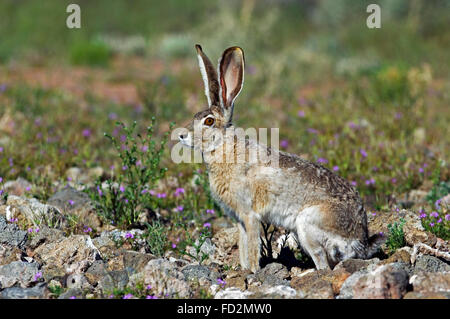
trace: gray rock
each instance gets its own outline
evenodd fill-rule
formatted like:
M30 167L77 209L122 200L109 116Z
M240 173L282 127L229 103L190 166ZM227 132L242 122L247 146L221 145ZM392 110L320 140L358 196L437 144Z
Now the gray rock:
M28 244L27 247L33 250L40 246L40 245L48 243L56 243L61 241L65 238L62 230L51 228L45 225L43 225L39 228L39 232L34 235L31 240Z
M259 299L261 298L266 299L284 299L303 298L306 296L300 291L295 290L295 289L285 285L278 285L273 287L265 286L261 286L261 288L249 297L252 299L254 298Z
M107 274L107 270L105 262L102 260L97 260L93 262L91 266L87 269L86 274L90 274L100 276Z
M72 274L67 277L66 283L66 287L70 289L91 289L92 287L85 276L86 275L80 274Z
M181 271L187 281L198 280L202 278L206 279L212 282L216 280L219 276L218 272L212 271L206 266L202 265L187 265L181 269Z
M433 256L427 255L419 255L416 260L414 268L414 274L415 274L421 271L430 272L450 272L450 265Z
M185 280L185 277L181 271L179 271L175 264L163 258L150 260L142 272L134 274L130 277L129 286L134 286L138 283L142 283L147 286L150 285L154 293L158 295L181 298L188 298L191 294L190 288L188 284Z
M7 209L9 209L13 216L21 215L34 225L51 225L55 228L64 228L67 223L66 219L56 207L39 202L36 198L27 198L10 195L7 200Z
M15 247L3 244L0 244L0 266L8 264L14 261L22 260L21 259L22 256L24 252L17 247Z
M405 265L401 263L390 263L392 264L383 265L373 270L363 271L359 271L350 276L344 283L340 291L339 299L349 298L364 299L384 299L389 298L397 299L401 298L406 294L409 278L408 273L405 269Z
M57 192L48 199L47 203L54 206L59 208L63 213L74 215L78 218L81 223L97 228L102 226L102 222L95 210L91 200L87 194L69 186L68 186L63 189Z
M129 275L127 271L125 270L121 270L123 271L112 271L107 273L99 282L99 288L103 290L105 292L110 292L114 290L114 288L123 289L127 286L129 279Z
M0 292L0 298L5 299L41 299L46 297L49 292L47 288L45 283L41 283L31 288L14 287L5 289Z
M132 268L135 272L139 272L142 271L149 261L156 258L154 255L146 253L142 253L128 250L122 253L123 257L124 265L124 267L128 268Z
M257 271L255 274L256 279L266 285L272 286L281 285L286 284L284 285L289 285L289 282L285 279L289 277L289 272L285 266L279 263L270 263L263 268Z
M340 299L352 299L353 297L353 288L358 281L366 274L367 274L367 270L366 269L362 269L353 273L353 274L346 279L340 290L340 294L335 298Z
M381 261L377 258L369 259L368 260L358 259L352 259L352 258L340 262L335 266L334 270L344 269L347 272L352 274L358 271L365 269L369 266L378 264Z
M54 243L52 242L41 245L34 250L35 256L36 259L43 264L44 271L53 270L57 271L59 273L65 273L70 274L83 272L89 268L95 260L101 260L101 255L97 248L94 246L90 237L86 235L71 235L71 236L63 239L62 241Z
M0 288L7 288L15 286L16 284L23 288L31 287L31 284L35 282L35 275L39 272L39 268L37 263L29 263L20 261L16 261L9 264L0 267Z
M247 291L242 291L238 288L232 287L220 291L215 294L214 299L247 299L254 294L254 293Z
M437 272L421 272L411 277L410 282L412 284L414 292L425 294L430 293L441 293L450 294L450 272L439 273Z
M25 194L27 188L31 188L32 184L26 180L20 177L13 181L7 181L4 185L3 189L10 195L21 196Z
M14 247L23 248L27 240L27 232L20 230L16 224L8 223L4 217L4 216L0 215L0 244L6 244Z

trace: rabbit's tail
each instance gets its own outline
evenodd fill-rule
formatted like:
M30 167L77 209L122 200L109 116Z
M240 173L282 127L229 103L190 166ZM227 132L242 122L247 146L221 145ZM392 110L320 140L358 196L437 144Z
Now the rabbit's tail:
M380 247L386 240L385 235L384 237L383 233L378 233L371 236L368 241L368 244L366 252L366 256L367 258L371 258L373 255L377 253Z

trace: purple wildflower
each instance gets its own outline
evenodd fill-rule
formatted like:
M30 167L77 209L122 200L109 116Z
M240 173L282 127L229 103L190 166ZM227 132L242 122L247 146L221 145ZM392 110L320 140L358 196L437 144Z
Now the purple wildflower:
M180 195L185 193L185 189L183 188L176 188L174 195L175 196L177 197L180 196Z
M437 218L439 216L437 212L433 211L434 212L430 213L430 216Z
M75 202L72 200L68 200L69 205L73 206Z
M283 139L282 141L281 139L280 146L283 148L287 148L289 146L289 142L287 140Z
M123 299L130 299L134 297L133 294L130 293L125 295L124 294Z
M339 165L338 167L337 165L333 167L333 171L339 171Z
M204 222L203 227L208 228L212 227L211 226L211 224L209 223L205 223Z
M303 110L299 110L297 114L299 118L300 117L302 118L305 117L305 111Z
M36 281L42 277L42 272L37 272L34 277L34 281Z
M328 160L324 158L320 157L317 159L317 163L322 164L327 164L328 162Z
M88 226L84 226L83 232L84 231L85 233L89 233L92 232L92 228Z
M85 129L82 131L82 135L85 137L89 137L91 135L91 131L89 129Z
M131 239L129 238L133 239L134 237L134 236L131 232L127 232L125 235L126 240L127 239Z
M215 213L214 209L207 209L206 212L208 214L215 214Z
M435 204L434 204L437 210L439 210L440 209L441 199L437 199L439 200L436 200Z
M219 279L218 277L217 282L223 289L226 284L226 281L220 278Z
M365 158L368 156L367 152L363 149L361 147L360 152L360 153L364 159Z

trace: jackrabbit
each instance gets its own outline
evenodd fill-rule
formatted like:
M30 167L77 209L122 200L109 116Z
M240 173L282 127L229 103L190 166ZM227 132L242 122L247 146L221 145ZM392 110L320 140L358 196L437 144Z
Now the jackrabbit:
M370 258L382 241L382 235L368 236L367 219L363 203L357 191L345 180L322 166L303 159L295 155L279 151L248 139L225 133L236 130L231 122L235 100L242 88L244 80L244 51L239 47L230 47L223 52L217 71L202 50L201 45L196 45L201 74L203 78L208 105L207 109L196 114L191 122L178 137L183 145L200 150L208 170L210 187L213 197L225 212L237 219L240 232L239 249L241 266L254 272L259 269L260 249L260 221L283 227L293 233L302 248L310 255L317 269L331 269L340 261L350 258ZM278 165L271 165L260 160L250 161L249 153L253 150L263 151L268 155L277 155ZM233 152L233 159L240 156L246 161L229 160L229 154ZM245 145L245 149L239 148L238 143Z

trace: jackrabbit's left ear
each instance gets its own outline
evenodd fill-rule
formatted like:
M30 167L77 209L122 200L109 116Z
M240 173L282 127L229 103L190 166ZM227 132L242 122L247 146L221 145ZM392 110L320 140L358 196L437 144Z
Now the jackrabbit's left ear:
M244 80L244 52L240 47L234 46L236 47L231 47L225 50L219 62L219 69L220 97L221 105L223 108L225 113L228 117L228 120L231 120L234 101L239 94L242 88Z

